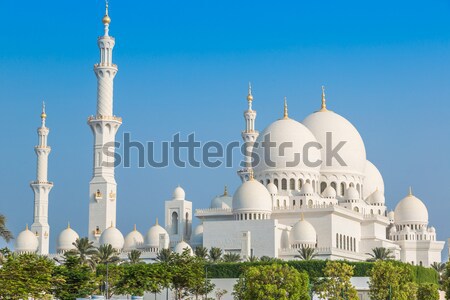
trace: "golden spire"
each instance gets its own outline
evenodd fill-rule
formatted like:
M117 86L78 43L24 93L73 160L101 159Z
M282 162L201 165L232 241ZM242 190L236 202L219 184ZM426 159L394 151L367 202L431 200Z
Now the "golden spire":
M248 92L247 101L251 102L252 100L253 102L252 89L251 82L249 82L248 87Z
M302 211L300 218L301 221L304 221L304 214Z
M114 227L113 221L111 221L111 225L110 228Z
M134 224L133 231L137 231L136 224Z
M42 105L41 119L46 119L47 115L46 114L45 107L45 103L43 100Z
M68 222L67 229L68 229L72 228L70 226L70 222Z
M284 99L284 114L283 119L287 119L289 118L288 115L288 111L287 100L285 96Z
M224 187L224 192L223 196L228 196L228 189L226 185Z
M26 224L26 230L29 230L28 224Z
M109 16L108 7L109 9L108 0L105 0L105 15L102 20L102 23L105 25L110 24L111 20Z
M156 219L155 225L159 225L158 216Z
M249 180L254 180L254 172L252 168L250 168L249 171Z
M328 111L326 107L325 89L324 85L323 87L322 85L322 102L320 111Z
M408 196L412 196L413 195L412 188L410 185L409 190Z

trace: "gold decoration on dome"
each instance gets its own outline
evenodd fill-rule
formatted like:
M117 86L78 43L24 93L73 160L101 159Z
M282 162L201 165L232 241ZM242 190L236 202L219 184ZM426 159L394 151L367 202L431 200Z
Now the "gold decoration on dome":
M329 110L326 107L325 89L324 85L323 87L322 85L322 102L320 111L322 112L327 111Z
M136 223L135 225L134 223L133 231L137 231Z
M410 185L409 189L408 196L412 196L413 194L412 188Z
M228 190L227 186L224 186L224 191L223 196L228 196Z
M115 200L116 198L116 194L111 190L110 194L109 195L110 200Z
M105 25L110 24L111 20L109 16L108 7L109 9L108 0L106 0L105 15L102 20L102 23Z
M28 224L26 224L26 229L24 230L29 230Z
M155 225L159 225L159 221L157 216L155 223Z
M253 102L252 89L251 82L249 82L248 88L248 92L247 101L251 102L252 100Z
M283 119L289 119L288 114L287 98L285 96L284 99L284 114Z
M302 212L300 216L300 220L303 221L304 221L304 213Z
M114 226L114 224L112 220L111 223L110 228L113 228Z
M68 229L72 228L70 226L70 222L68 222L67 226L67 230Z
M252 168L250 168L249 171L249 180L254 180L254 172Z

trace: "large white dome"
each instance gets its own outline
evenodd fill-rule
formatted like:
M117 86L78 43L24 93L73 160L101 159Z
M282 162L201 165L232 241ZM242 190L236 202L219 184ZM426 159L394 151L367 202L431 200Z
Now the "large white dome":
M156 248L160 246L160 236L161 234L165 235L166 239L166 243L169 242L169 236L167 232L163 227L159 225L158 220L157 220L154 226L151 227L148 231L145 238L145 246L148 248Z
M61 232L58 237L57 242L57 252L63 252L75 249L76 248L73 244L79 237L79 236L68 224L68 227Z
M268 191L264 185L257 181L253 179L246 181L238 188L233 197L233 202L232 206L235 213L246 212L265 212L267 213L272 211L272 202L271 197Z
M316 143L317 141L313 134L303 124L291 119L280 119L269 125L258 137L253 151L259 159L254 168L256 179L266 171L280 171L305 172L318 174L320 166L315 167L307 166L303 163L304 145L310 143ZM315 162L321 159L320 150L311 147L308 152L308 161ZM269 147L264 147L264 140L272 142L273 146L269 151L265 151ZM285 148L281 148L284 144ZM295 166L291 166L294 162Z
M29 230L27 225L25 230L19 233L20 234L16 237L15 244L15 251L19 253L32 253L36 252L39 246L39 242L35 234Z
M195 227L193 234L191 238L191 244L194 246L203 246L203 234L204 228L203 224L199 224L199 225Z
M124 243L124 238L122 234L118 229L113 226L112 226L104 230L99 239L100 245L105 245L109 244L115 249L119 251L123 249Z
M428 224L428 211L426 207L422 201L416 197L410 192L410 194L400 201L397 205L394 212L395 216L395 223L400 225L411 224L420 224L424 225Z
M126 251L136 250L137 248L142 246L144 242L144 239L142 235L136 228L136 226L134 226L134 230L127 234L124 240L124 245L123 250Z
M305 118L302 123L312 132L317 140L322 146L321 152L322 154L322 162L321 171L324 171L333 173L335 172L351 174L364 174L366 161L366 154L364 142L356 128L345 118L331 111L326 110L316 112ZM347 166L341 166L339 162L333 158L330 165L327 165L326 160L326 147L327 133L331 132L332 143L329 147L333 149L341 142L346 142L338 152Z
M191 256L193 255L193 251L191 246L187 243L184 241L180 241L174 248L174 252L178 254L182 254L186 248L187 249L188 249Z
M290 244L293 245L315 245L316 243L317 236L316 231L312 225L312 224L302 218L301 220L294 224L293 228L291 229L289 238L290 240Z
M217 209L230 209L232 206L232 198L228 193L227 187L225 187L224 192L224 194L220 196L217 196L211 200L210 208Z
M366 198L369 196L378 189L380 191L384 194L385 189L384 188L384 182L383 178L381 174L375 165L368 160L366 162L364 175L365 174L363 189L363 197Z

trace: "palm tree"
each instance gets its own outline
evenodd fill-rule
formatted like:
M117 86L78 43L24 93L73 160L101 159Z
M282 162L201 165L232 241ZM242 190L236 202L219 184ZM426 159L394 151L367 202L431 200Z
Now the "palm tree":
M13 239L13 236L11 231L7 229L6 224L6 218L4 215L0 214L0 238L4 239L7 243L12 239Z
M72 255L77 256L82 264L86 264L92 266L90 267L94 267L95 263L92 259L93 256L98 252L97 248L94 247L92 241L89 241L87 237L83 237L85 238L78 238L73 244L75 247L75 249L71 250L66 253L66 255Z
M445 263L433 262L433 264L431 264L431 267L434 269L440 274L445 271L446 266Z
M197 246L199 247L196 247L194 252L197 257L201 258L206 260L208 257L208 252L207 248L206 248L202 246Z
M267 256L261 256L259 260L262 262L271 263L281 263L284 262L280 259Z
M137 250L131 250L133 251L129 252L127 256L129 261L127 262L130 264L138 264L142 262L142 259L140 258L141 254L141 251Z
M100 245L96 254L94 254L93 259L99 264L114 264L119 263L120 259L117 254L118 254L117 250L113 248L111 244Z
M160 262L169 262L172 256L172 251L169 249L161 249L158 253L156 257L156 260Z
M237 253L225 253L223 256L223 261L226 262L239 262L241 259L240 255Z
M300 254L296 255L295 254L295 258L301 258L299 259L304 260L308 261L314 259L317 255L317 253L315 249L311 247L307 246L302 246L297 252Z
M370 256L372 257L367 260L368 261L387 260L391 260L395 258L391 249L389 249L382 247L377 247L373 249L372 248L372 253L365 253Z
M222 249L216 247L212 247L209 252L209 258L211 262L219 262L221 259L223 253Z

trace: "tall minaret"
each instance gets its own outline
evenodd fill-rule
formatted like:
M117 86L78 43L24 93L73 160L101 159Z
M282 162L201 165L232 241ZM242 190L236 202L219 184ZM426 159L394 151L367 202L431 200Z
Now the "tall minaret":
M252 167L252 159L251 155L252 155L253 146L259 134L259 132L255 130L256 111L252 109L252 105L253 99L251 83L249 83L248 90L247 100L248 104L248 109L244 112L244 116L246 124L246 127L244 131L242 131L242 136L245 146L246 151L244 160L245 164L244 168L238 171L238 174L243 182L249 179L250 171Z
M94 137L94 157L93 176L90 182L89 219L89 227L88 238L96 244L103 230L116 223L116 183L114 175L114 148L115 136L119 128L122 123L122 119L113 115L113 81L118 69L116 65L112 63L112 53L115 43L115 39L109 35L109 25L111 21L108 12L108 3L106 3L106 11L102 21L104 25L104 35L98 38L98 46L100 50L100 62L94 65L94 69L97 79L97 111L95 116L89 117L88 123L92 130Z
M36 180L31 182L30 185L34 193L34 214L33 223L31 227L31 231L36 234L39 242L39 245L37 253L43 255L49 254L49 240L50 228L48 222L48 201L49 193L53 187L53 183L48 181L47 177L48 169L48 156L52 149L47 145L47 141L49 132L49 128L47 128L45 123L46 121L45 105L43 102L41 117L41 126L37 129L38 137L38 145L34 147L37 158L37 169Z

